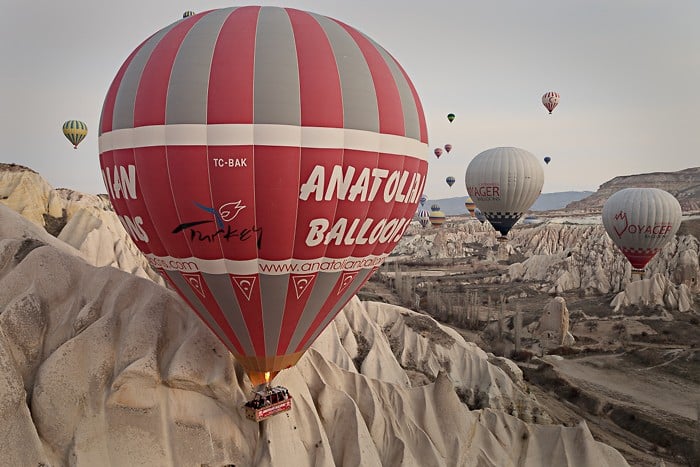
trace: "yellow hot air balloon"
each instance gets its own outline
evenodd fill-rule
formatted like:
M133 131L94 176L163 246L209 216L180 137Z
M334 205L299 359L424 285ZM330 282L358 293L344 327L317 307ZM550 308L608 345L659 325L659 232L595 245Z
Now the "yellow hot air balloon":
M84 122L77 120L68 120L62 125L63 133L68 140L74 145L74 149L77 149L78 144L86 137L88 131L87 126Z

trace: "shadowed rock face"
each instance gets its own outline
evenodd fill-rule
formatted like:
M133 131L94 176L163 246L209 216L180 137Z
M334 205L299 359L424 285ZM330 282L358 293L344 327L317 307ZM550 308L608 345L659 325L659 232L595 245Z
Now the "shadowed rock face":
M248 395L249 383L235 360L175 294L149 280L108 267L92 267L77 250L52 237L5 206L0 206L0 413L0 450L7 465L452 465L627 465L618 452L594 440L585 424L574 427L529 424L504 412L511 410L535 421L540 409L502 370L490 364L484 353L450 329L404 308L353 300L323 334L295 368L283 371L275 382L287 386L295 398L294 410L258 425L245 419L241 407ZM358 370L355 365L362 339L369 344ZM457 394L467 394L465 403L484 409L470 411ZM420 385L411 376L418 371L426 377Z

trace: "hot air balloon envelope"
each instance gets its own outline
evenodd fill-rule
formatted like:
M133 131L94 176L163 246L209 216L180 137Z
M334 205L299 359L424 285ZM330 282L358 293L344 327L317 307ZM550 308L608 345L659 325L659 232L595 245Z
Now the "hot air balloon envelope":
M133 240L151 263L235 356L255 385L294 364L390 253L413 218L426 179L427 127L417 93L403 69L386 50L350 26L330 18L298 10L275 7L244 6L207 11L176 22L149 37L123 64L107 93L102 110L99 141L102 174L115 211ZM370 179L377 190L364 190Z
M544 171L534 155L523 149L511 147L501 147L487 150L479 154L470 162L465 175L465 182L468 193L489 222L503 235L502 240L518 220L531 206L540 194L544 181Z
M434 151L434 153L438 159L442 154L443 152L442 148L435 148Z
M446 144L445 144L444 148L448 153L450 152L452 148L452 144L448 144L450 143Z
M455 178L452 176L448 176L446 179L446 183L451 187L455 182Z
M448 119L450 123L454 121L455 117L455 115L454 113L450 113L447 115L447 119Z
M661 249L664 245L674 237L680 226L682 212L679 202L668 192L654 188L627 188L614 193L603 206L602 215L603 224L609 236L627 258L636 272L642 272L646 265Z
M550 160L551 162L551 157L547 156L545 157L544 158L544 162L547 164L549 164Z
M425 209L419 209L417 213L417 218L422 227L425 228L430 222L429 216L430 218L429 212Z
M465 206L467 209L471 217L474 217L474 213L476 208L476 204L473 201L471 197L468 197L465 201Z
M560 97L559 93L552 91L545 93L542 97L542 104L546 107L550 115L554 109L559 103Z
M67 120L63 125L62 129L63 133L68 140L74 145L74 149L77 149L78 144L86 137L88 131L87 126L84 122L77 120Z

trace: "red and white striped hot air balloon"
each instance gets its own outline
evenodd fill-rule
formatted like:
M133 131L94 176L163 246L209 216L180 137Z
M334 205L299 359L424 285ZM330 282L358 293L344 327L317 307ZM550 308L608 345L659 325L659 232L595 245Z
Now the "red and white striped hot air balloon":
M365 35L339 21L309 12L275 7L246 6L207 11L169 25L143 42L123 63L105 97L99 131L100 165L109 196L124 226L151 263L237 358L254 384L263 384L266 371L272 376L295 363L392 250L411 221L423 190L427 168L427 129L420 100L405 71L389 53Z
M674 237L680 226L682 213L680 205L676 198L666 191L654 188L627 188L614 193L603 206L602 215L603 224L608 234L632 265L633 273L642 274L646 265L661 249L664 245Z
M560 97L559 93L552 91L545 93L542 97L542 104L546 107L550 115L554 109L559 103Z

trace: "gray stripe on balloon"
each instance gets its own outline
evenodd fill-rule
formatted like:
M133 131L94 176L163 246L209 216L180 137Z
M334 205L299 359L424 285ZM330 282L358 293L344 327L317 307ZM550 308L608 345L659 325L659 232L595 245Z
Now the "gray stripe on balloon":
M256 34L254 66L254 111L253 122L257 124L274 124L299 126L301 122L299 79L298 63L294 36L290 20L285 10L278 7L262 7L259 13Z
M285 352L287 354L295 352L301 341L310 328L314 320L333 291L340 277L341 272L336 272L330 273L318 272L314 281L313 287L309 294L311 294L299 319L289 344Z
M201 302L197 294L192 289L188 283L179 272L165 270L165 271L177 288L187 299L192 305L203 320L207 323L209 327L220 340L222 342L231 350L233 349L233 345L227 337L225 333L214 319L206 308Z
M208 287L212 292L215 299L226 320L238 339L245 354L248 355L255 355L256 353L253 346L251 337L233 288L229 274L217 274L201 273Z
M261 293L262 306L263 312L263 325L265 341L265 353L268 357L276 355L281 331L284 314L289 281L289 274L279 275L271 275L259 274L260 291L266 291L269 293Z
M134 124L134 113L136 97L143 71L154 49L161 40L177 23L173 24L159 31L146 41L133 58L122 78L115 98L115 102L113 114L112 130L128 128L133 128Z
M352 297L356 293L358 288L372 271L372 269L361 269L357 274L351 283L347 286L340 299L333 306L331 310L317 328L313 332L310 339L307 342L307 346L311 345L315 341L330 322L335 318L337 314L342 308Z
M374 84L369 67L359 47L347 31L332 19L316 14L311 14L317 21L324 31L333 51L339 75L342 96L344 128L379 132L379 116L376 92L367 92L368 89L374 90Z
M382 47L369 37L365 36L374 46L383 58L391 72L399 93L404 117L405 135L407 137L413 138L419 141L421 140L420 125L420 121L418 109L418 105L406 77L394 58Z
M207 124L207 98L211 65L216 42L223 24L233 9L229 9L216 10L205 15L190 29L182 42L175 58L171 71L167 94L165 124Z

